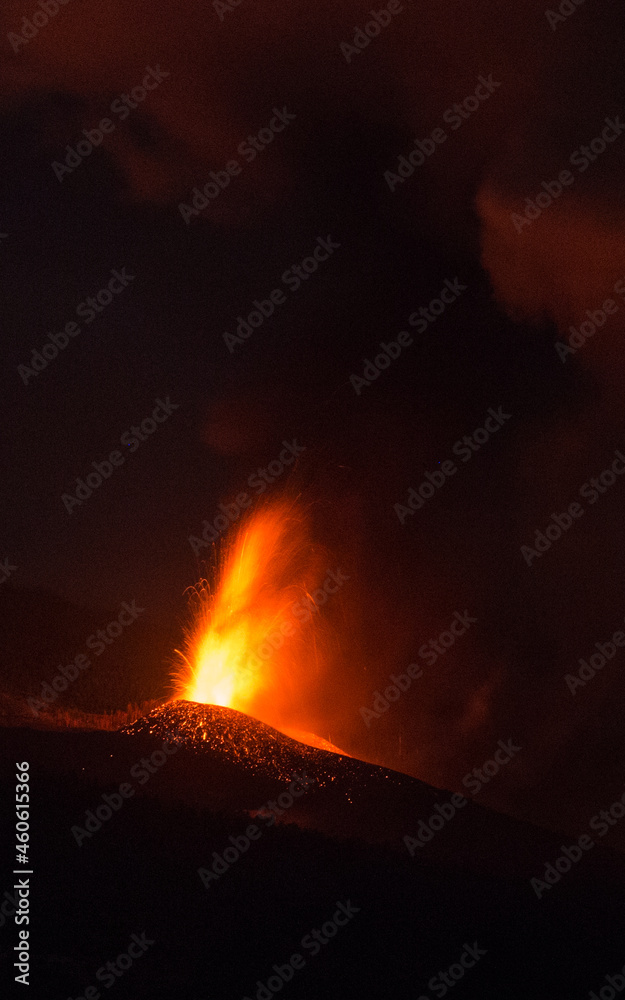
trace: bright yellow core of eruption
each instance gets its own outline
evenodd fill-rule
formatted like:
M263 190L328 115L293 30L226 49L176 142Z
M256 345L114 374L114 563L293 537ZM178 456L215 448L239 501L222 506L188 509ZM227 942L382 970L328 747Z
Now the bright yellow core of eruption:
M195 591L198 609L185 650L186 669L180 679L179 696L188 700L228 707L247 713L305 743L336 749L320 738L292 726L293 718L306 717L306 698L323 665L324 633L314 601L308 596L320 577L321 563L314 555L305 523L285 503L266 508L252 515L237 533L223 561L216 591L211 595L204 580Z
M218 589L212 601L202 607L192 644L192 674L184 696L190 700L224 706L246 711L267 681L259 667L259 653L267 635L281 626L282 610L274 592L271 565L275 560L284 530L275 516L259 515L239 537L225 560Z

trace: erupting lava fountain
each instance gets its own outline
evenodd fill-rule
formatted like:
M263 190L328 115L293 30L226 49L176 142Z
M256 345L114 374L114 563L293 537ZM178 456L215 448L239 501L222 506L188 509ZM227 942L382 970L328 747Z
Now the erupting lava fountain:
M307 715L308 698L325 665L326 633L311 593L325 570L310 541L306 521L284 502L267 506L251 515L241 526L225 554L214 594L205 579L192 589L196 613L181 656L185 664L176 673L178 699L230 708L250 715L298 741L322 749L345 754L329 742L290 723Z

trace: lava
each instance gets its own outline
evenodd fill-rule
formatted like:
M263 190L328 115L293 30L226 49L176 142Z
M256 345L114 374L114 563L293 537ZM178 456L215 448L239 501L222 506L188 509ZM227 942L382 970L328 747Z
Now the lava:
M195 754L218 754L247 770L265 773L283 780L291 780L293 771L298 768L314 769L317 782L322 786L333 781L336 774L355 775L362 766L368 766L323 740L317 745L281 732L254 718L232 709L182 700L177 700L154 708L144 717L125 727L121 731L133 736L152 736L157 742L167 739ZM328 757L328 753L339 755L343 760ZM313 740L320 739L312 734L307 734Z
M284 502L267 505L249 516L240 526L224 555L214 592L205 579L193 589L194 618L182 656L185 664L178 672L177 695L181 700L230 708L248 714L303 743L343 754L333 744L310 732L301 725L307 714L307 701L326 664L326 629L311 593L322 577L323 563L310 538L306 520L293 506Z

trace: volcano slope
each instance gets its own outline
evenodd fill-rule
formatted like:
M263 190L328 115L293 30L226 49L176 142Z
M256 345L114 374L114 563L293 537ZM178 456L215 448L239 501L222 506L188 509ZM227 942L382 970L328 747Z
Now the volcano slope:
M621 857L595 845L538 896L532 884L577 838L556 835L468 803L447 819L451 794L404 775L300 743L241 713L213 706L174 701L119 732L6 729L1 732L4 760L30 762L32 887L31 896L32 996L97 997L115 985L115 997L266 1000L282 990L287 998L403 997L418 1000L454 993L457 998L585 998L623 968L625 865ZM10 914L15 878L7 873L0 929L0 951L8 959L18 936ZM107 971L106 965L127 951L133 934L151 942L127 970ZM416 838L419 823L437 815L446 821L427 843L409 850L403 837ZM15 780L10 765L2 769L2 814L12 817Z

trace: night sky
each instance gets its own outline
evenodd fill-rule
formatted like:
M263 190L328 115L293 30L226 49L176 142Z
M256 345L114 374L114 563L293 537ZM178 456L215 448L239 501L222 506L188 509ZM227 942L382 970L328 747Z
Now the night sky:
M625 624L623 480L579 493L625 452L623 349L625 306L623 63L623 10L596 0L549 18L539 3L444 2L427 9L405 1L367 45L354 49L354 34L371 16L363 4L243 2L225 11L195 0L155 8L145 0L72 0L16 50L8 38L36 8L25 0L8 0L2 11L0 215L3 325L1 558L16 567L1 588L23 598L22 630L30 631L39 601L58 598L80 607L96 629L104 612L136 598L145 609L144 626L176 635L185 616L185 590L210 569L210 549L197 556L188 540L245 490L260 503L289 496L308 512L316 547L350 578L325 614L336 648L307 709L325 737L363 757L452 789L509 737L524 747L508 772L483 790L482 804L574 831L621 792L623 649L574 695L564 679ZM387 712L367 726L359 710L415 660L424 674ZM478 621L430 666L418 650L446 629L457 611ZM113 451L124 459L79 506L61 499ZM544 552L527 558L521 550L576 501L583 511ZM294 441L305 450L261 495L248 482ZM451 459L458 469L416 510L408 512L409 495ZM273 313L239 342L223 338L276 290ZM113 127L67 172L57 166L105 118ZM491 410L507 415L469 457L455 444L484 426ZM36 374L23 368L72 322L66 345ZM160 400L168 417L135 446L123 434L152 415ZM366 384L371 362L405 330L405 347ZM441 315L414 316L448 288L456 288ZM140 86L151 70L156 83L133 108L119 98ZM586 321L597 330L570 353L560 347ZM194 189L213 181L208 207L190 212ZM110 286L116 288L98 313L81 304ZM314 248L325 245L327 258L306 274Z

